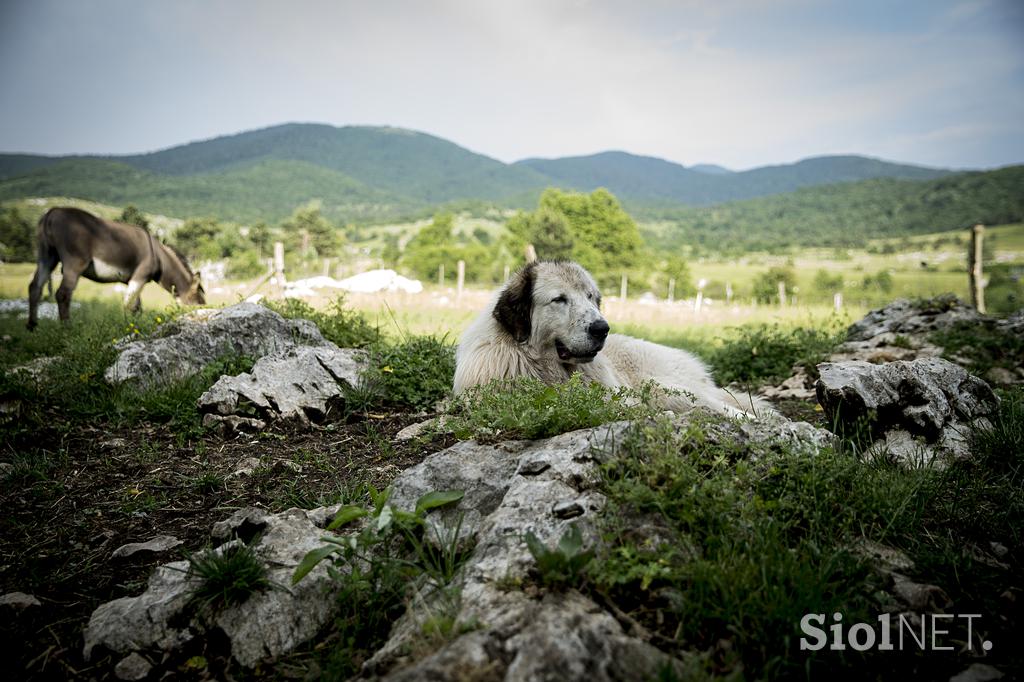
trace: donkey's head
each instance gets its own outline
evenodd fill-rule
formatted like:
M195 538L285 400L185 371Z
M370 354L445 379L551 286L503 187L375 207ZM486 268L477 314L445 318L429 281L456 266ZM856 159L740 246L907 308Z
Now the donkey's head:
M205 296L205 291L203 287L199 273L193 274L189 285L186 291L179 297L181 302L186 305L202 305L206 303Z
M163 253L165 257L161 260L162 268L160 284L174 295L183 305L205 305L205 292L198 272L193 272L184 254L172 245L163 244Z

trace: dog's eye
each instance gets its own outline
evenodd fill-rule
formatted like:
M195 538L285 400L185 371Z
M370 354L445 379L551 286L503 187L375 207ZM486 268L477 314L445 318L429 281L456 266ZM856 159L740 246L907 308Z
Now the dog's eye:
M564 304L568 303L568 298L564 295L560 295L550 301L553 303L560 303Z

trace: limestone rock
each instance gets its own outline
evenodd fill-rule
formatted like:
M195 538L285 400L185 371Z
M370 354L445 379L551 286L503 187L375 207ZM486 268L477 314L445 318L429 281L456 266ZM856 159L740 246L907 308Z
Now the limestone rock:
M198 373L204 366L227 354L255 358L301 345L322 346L327 344L315 324L307 320L288 320L265 307L250 303L240 303L221 309L205 309L196 311L164 325L150 338L128 341L122 344L120 355L105 373L105 380L115 384L133 380L144 386L181 379Z
M995 667L981 663L975 663L964 670L950 678L949 682L992 682L1003 678L1004 674Z
M849 429L866 428L876 442L875 451L886 451L904 461L920 459L926 464L939 455L961 458L970 455L966 436L972 427L989 425L998 410L999 401L988 384L955 364L939 358L926 358L910 362L900 361L879 365L862 362L824 363L818 366L820 377L816 385L818 400L832 422Z
M977 322L985 317L976 310L950 294L922 302L913 302L906 299L899 299L884 307L870 312L862 319L848 329L848 341L861 342L876 340L886 334L907 336L924 334L939 330L947 329L961 322Z
M115 549L111 555L111 559L127 558L139 552L163 552L183 544L181 540L172 536L161 535L153 538L146 542L134 543L129 543Z
M199 410L205 414L204 423L218 421L220 417L229 417L228 423L244 427L256 427L246 420L265 421L280 419L295 419L301 422L321 421L327 412L330 402L341 399L346 389L356 386L368 361L365 351L353 349L341 349L329 343L318 346L298 346L264 356L257 361L251 372L230 376L222 376L198 401Z
M146 678L153 667L148 660L138 654L133 652L120 661L115 667L115 675L118 679L130 682L135 682Z
M477 679L526 680L588 679L593 681L651 679L666 665L682 673L681 664L628 631L602 607L577 592L549 592L540 596L514 587L529 576L536 565L523 539L528 531L552 547L573 524L580 529L585 547L600 543L595 517L606 501L597 490L599 464L611 457L631 425L616 423L536 441L520 441L489 445L466 441L434 455L400 475L393 483L392 503L410 510L419 496L436 489L461 489L465 494L456 506L430 511L426 521L450 538L461 515L460 537L476 539L473 549L456 580L461 597L452 616L457 624L476 626L453 640L425 647L422 643L423 624L439 605L414 601L393 628L388 642L364 665L361 678L411 681ZM779 418L764 423L718 420L719 430L709 437L728 438L760 447L807 438L832 438L808 425L794 426ZM674 418L681 429L691 420L711 417L704 411L696 410Z
M21 592L12 592L0 596L0 607L11 607L18 611L21 611L30 607L36 607L41 605L40 601L33 595Z
M291 587L292 573L305 554L323 544L321 538L327 533L323 528L337 510L337 506L309 511L293 509L273 515L256 509L241 509L227 520L216 525L212 534L214 540L229 540L212 551L220 552L236 543L247 542L267 568L267 578L275 587L252 595L243 603L226 607L214 614L202 614L189 602L201 579L189 574L187 560L161 565L152 574L145 592L138 596L118 599L100 606L93 613L85 632L84 656L89 659L97 646L122 654L153 652L157 661L167 654L172 656L186 643L215 629L222 631L229 639L232 657L245 667L254 667L260 660L279 656L311 638L328 622L332 611L336 584L328 575L326 565L320 565L298 584Z

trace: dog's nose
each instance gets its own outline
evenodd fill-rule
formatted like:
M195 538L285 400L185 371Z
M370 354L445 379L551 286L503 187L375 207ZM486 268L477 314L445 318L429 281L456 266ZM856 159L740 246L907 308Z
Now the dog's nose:
M603 319L598 319L592 323L588 329L588 332L591 337L596 340L603 341L608 335L610 328L608 323Z

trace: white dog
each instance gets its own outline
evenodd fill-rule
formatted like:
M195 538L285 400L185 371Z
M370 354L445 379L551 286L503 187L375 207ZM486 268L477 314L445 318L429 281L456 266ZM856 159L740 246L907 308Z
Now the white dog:
M494 380L530 376L549 384L564 382L575 372L610 388L637 387L650 380L670 390L661 396L661 407L681 413L698 405L732 416L768 409L763 403L744 394L734 396L716 386L702 362L688 352L609 332L609 325L600 312L600 291L590 274L577 263L565 261L537 261L517 272L497 294L492 304L467 328L457 348L454 393Z

